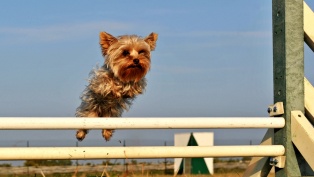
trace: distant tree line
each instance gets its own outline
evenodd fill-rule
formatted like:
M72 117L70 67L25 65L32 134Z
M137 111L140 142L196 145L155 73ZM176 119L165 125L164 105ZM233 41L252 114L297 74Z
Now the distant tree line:
M2 163L4 164L0 164L0 167L11 167L13 165L6 163Z
M27 160L24 162L24 166L70 166L72 165L72 161L70 160Z

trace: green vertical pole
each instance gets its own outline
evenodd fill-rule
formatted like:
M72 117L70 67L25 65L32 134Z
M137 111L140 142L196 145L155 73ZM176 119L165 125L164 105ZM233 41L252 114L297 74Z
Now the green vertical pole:
M277 144L284 145L286 150L285 154L286 158L285 167L282 169L276 168L276 177L297 177L306 173L303 168L305 161L298 159L302 158L297 150L294 146L291 139L291 122L290 115L292 110L299 110L304 112L304 41L303 18L303 0L272 0L272 7L273 31L273 70L274 92L274 103L281 101L284 103L286 126L282 129L276 129L275 132L274 143Z

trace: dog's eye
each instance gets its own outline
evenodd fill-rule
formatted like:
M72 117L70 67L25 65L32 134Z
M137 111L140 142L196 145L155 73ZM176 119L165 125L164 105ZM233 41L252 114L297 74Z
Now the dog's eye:
M124 50L122 54L125 56L129 55L130 54L129 51L125 50Z
M144 50L141 50L140 49L139 54L143 54L147 51Z

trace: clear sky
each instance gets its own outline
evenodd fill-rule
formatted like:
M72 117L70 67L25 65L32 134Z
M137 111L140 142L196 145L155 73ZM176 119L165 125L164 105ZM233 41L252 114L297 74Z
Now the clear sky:
M88 74L92 68L103 63L98 40L99 32L105 31L113 35L136 34L144 37L152 32L159 33L156 50L152 54L152 68L147 76L148 84L145 94L138 97L129 111L124 113L123 117L222 117L226 116L235 117L267 117L267 106L273 103L272 58L272 13L270 0L243 0L237 1L225 0L207 1L203 0L197 1L178 0L174 1L128 1L124 0L110 1L97 0L93 1L38 1L31 0L27 1L2 1L0 15L0 117L8 117L73 117L80 102L79 97L87 84ZM68 140L75 141L75 130L69 131L0 131L0 140ZM116 131L113 142L123 139L173 140L173 132L184 132L192 130L141 130ZM265 130L205 130L215 132L215 139L261 139ZM308 67L314 65L312 52L305 46L306 76L314 84L314 70ZM99 131L94 130L84 141L82 145L92 140L103 141ZM314 1L307 1L309 5L314 9Z

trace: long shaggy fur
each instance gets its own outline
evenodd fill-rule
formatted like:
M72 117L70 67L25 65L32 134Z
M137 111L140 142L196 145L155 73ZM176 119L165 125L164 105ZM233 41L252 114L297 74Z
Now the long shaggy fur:
M138 95L143 93L146 85L145 75L150 70L150 52L155 49L158 34L152 33L144 39L135 35L127 35L115 37L105 32L100 32L100 44L105 61L103 67L96 67L90 74L89 84L84 91L81 97L81 105L76 109L76 117L121 117L123 110L128 110L132 102L136 97ZM79 129L77 132L76 137L79 141L83 140L88 132L86 129ZM115 130L103 130L102 134L106 141L110 140Z
M96 112L98 113L97 117L120 117L123 111L124 110L128 110L132 102L136 97L138 95L143 93L146 85L146 79L142 78L139 82L134 83L130 82L126 83L122 82L118 79L110 72L106 66L102 66L101 68L96 68L90 73L90 77L89 84L84 91L81 97L82 103L77 109L76 116L79 117L89 117L90 112Z

